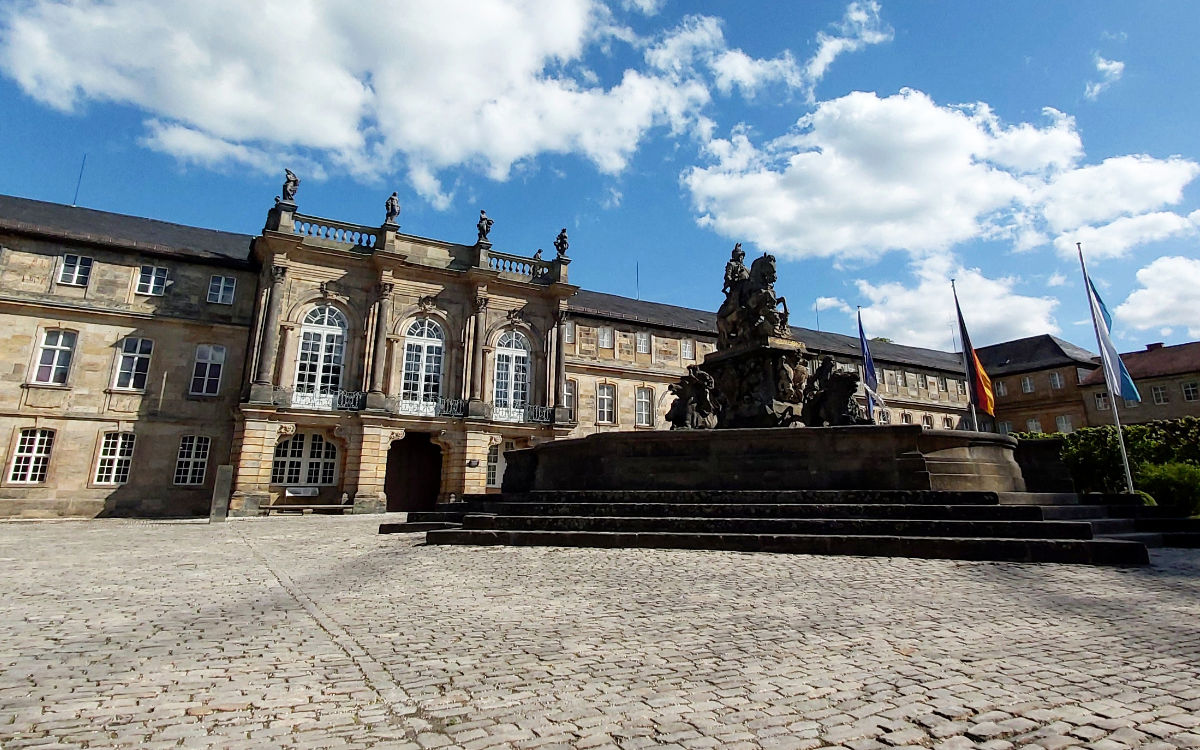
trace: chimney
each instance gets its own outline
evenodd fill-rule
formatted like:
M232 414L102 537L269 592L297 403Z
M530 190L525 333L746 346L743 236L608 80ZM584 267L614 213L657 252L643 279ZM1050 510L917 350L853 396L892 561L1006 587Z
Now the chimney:
M1151 343L1146 345L1146 351L1152 351L1163 347L1163 342L1157 342Z

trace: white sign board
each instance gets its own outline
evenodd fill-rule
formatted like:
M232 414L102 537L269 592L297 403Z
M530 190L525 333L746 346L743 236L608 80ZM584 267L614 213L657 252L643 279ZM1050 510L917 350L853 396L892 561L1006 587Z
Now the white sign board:
M318 487L287 487L285 491L285 497L314 497L318 495Z

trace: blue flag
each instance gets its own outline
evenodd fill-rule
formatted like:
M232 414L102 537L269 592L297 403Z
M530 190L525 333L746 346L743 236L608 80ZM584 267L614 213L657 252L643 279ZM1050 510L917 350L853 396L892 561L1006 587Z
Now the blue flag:
M873 418L873 411L878 399L877 393L878 389L878 381L873 361L865 335L861 319L861 311L858 312L858 320L861 354L863 363L864 383L867 393L867 418Z
M1110 335L1112 319L1095 286L1084 271L1088 288L1105 377L1108 388L1114 398L1119 394L1124 400L1132 402L1141 402L1141 397L1128 371L1115 348Z

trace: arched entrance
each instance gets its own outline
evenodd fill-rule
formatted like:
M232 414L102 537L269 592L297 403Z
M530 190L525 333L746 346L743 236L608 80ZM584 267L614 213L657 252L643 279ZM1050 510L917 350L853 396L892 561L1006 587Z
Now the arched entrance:
M433 509L440 489L442 456L441 448L431 441L430 434L408 431L403 439L392 443L387 455L384 489L387 497L387 512L421 511Z

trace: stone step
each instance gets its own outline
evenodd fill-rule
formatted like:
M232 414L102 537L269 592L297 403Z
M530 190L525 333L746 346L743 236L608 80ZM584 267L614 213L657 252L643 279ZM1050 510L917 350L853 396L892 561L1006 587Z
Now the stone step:
M971 520L1018 520L1037 521L1043 519L1042 510L1034 506L969 505L857 504L844 503L826 504L721 504L659 503L558 503L536 502L485 502L478 505L476 511L502 515L662 517L674 516L715 518L726 517L759 518L877 518Z
M407 522L411 523L418 522L451 522L456 523L460 522L464 514L470 511L470 507L464 504L461 510L453 511L410 511L407 515Z
M468 514L463 521L463 530L622 532L794 535L1014 538L1027 539L1092 539L1092 525L1086 522L1048 521L909 520L882 519L709 518L665 517L634 517L502 516Z
M461 523L438 521L428 522L402 522L380 523L378 534L412 533L461 528Z
M1079 504L1079 496L1074 493L1044 493L1022 492L1003 492L997 493L1001 504L1008 505L1070 506Z
M1111 539L1089 540L927 537L912 536L759 534L516 531L459 529L428 532L427 543L440 544L684 549L836 555L880 556L991 561L1036 562L1119 565L1143 565L1149 562L1146 546L1138 542Z
M541 490L532 492L485 496L497 501L512 502L573 503L621 503L625 502L707 504L923 504L950 505L999 505L999 492L920 490L561 490Z

